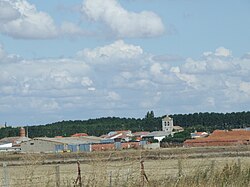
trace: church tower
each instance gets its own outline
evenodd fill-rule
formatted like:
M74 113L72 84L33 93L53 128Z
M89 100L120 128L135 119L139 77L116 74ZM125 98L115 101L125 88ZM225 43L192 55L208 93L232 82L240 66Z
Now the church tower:
M173 129L173 118L170 118L168 115L162 119L162 131L172 133Z

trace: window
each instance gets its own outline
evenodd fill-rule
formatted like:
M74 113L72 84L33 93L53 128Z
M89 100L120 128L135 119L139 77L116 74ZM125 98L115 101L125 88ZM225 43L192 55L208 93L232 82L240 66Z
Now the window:
M30 145L34 145L33 141L32 143L31 141Z

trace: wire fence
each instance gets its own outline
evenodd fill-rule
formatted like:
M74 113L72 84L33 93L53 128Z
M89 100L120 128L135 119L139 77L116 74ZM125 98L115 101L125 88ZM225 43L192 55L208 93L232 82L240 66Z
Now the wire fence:
M115 161L111 162L95 161L88 163L76 161L74 164L60 164L52 165L32 164L20 166L12 166L5 162L0 169L2 175L1 184L2 187L32 187L34 186L39 187L48 186L46 187L54 186L59 187L64 186L68 187L96 186L105 186L109 187L120 186L154 186L152 183L160 185L167 182L178 183L185 176L194 175L198 175L208 170L210 175L216 172L219 167L224 167L229 163L236 163L238 169L240 167L249 165L248 160L243 158L199 159L179 159L157 160L148 160L144 158L139 160L129 161ZM249 182L250 180L250 169L249 171Z

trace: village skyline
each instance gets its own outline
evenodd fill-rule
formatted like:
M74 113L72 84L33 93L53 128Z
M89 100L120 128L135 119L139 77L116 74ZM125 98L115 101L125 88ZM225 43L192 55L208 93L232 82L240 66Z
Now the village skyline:
M39 0L1 0L0 5L0 123L23 125L32 125L45 124L65 120L82 120L99 118L107 116L142 118L147 111L153 110L156 116L162 116L168 114L186 114L198 112L235 112L248 111L250 104L250 10L250 2L246 0L240 1L217 1L175 0L157 1L135 0L131 1L109 0L78 0L45 1Z

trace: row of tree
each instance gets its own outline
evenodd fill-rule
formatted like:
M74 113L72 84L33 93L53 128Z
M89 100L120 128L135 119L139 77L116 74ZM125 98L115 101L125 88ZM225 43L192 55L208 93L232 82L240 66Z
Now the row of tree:
M28 129L29 137L40 137L69 136L73 134L83 132L92 135L99 136L115 130L131 130L132 132L139 131L152 131L161 130L161 121L164 116L160 117L155 117L153 111L149 111L144 118L137 118L139 119L131 118L107 117L103 118L84 120L75 120L63 121L44 125L32 126L26 126ZM195 130L200 131L204 131L211 132L216 129L224 129L241 128L250 127L250 112L244 112L222 113L205 113L183 114L178 114L170 115L174 120L174 125L178 125L184 127L187 132L191 132ZM15 127L6 127L0 129L0 138L14 136L18 136L19 128Z

